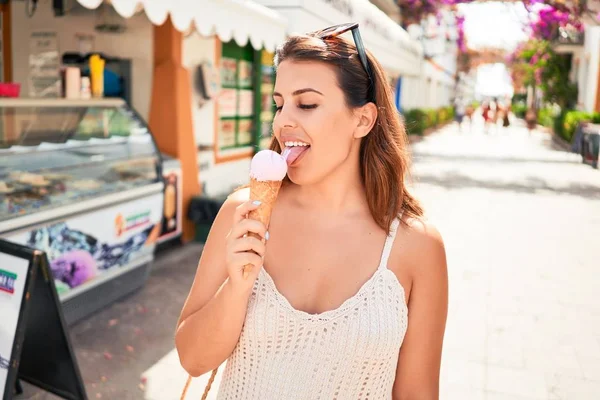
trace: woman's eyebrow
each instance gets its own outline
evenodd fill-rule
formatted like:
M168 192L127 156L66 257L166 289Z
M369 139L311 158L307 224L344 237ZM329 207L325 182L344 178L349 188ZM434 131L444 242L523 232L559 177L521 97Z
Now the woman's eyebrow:
M323 96L323 94L319 91L315 89L311 88L302 88L304 89L299 89L293 92L292 94L295 96L305 93L309 92L313 92ZM280 93L276 92L274 92L273 95L273 97L277 96L278 97L283 97Z

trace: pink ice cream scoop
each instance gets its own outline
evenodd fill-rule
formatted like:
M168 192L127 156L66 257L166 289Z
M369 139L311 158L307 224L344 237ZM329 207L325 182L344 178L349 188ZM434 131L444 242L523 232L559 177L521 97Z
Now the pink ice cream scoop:
M285 157L272 150L262 150L255 154L251 162L250 173L251 177L259 181L282 181L287 173L287 165Z

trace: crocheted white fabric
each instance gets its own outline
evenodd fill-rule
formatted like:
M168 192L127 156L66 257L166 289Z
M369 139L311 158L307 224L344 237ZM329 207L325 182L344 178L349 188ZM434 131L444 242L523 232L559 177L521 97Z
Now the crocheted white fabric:
M395 274L387 268L387 262L399 222L395 219L385 244L379 268L354 296L347 300L337 309L314 315L295 309L277 289L272 279L264 269L259 274L250 299L245 322L238 344L228 360L218 392L218 400L295 400L330 399L344 400L367 399L391 399L399 351L407 329L408 315L404 291Z

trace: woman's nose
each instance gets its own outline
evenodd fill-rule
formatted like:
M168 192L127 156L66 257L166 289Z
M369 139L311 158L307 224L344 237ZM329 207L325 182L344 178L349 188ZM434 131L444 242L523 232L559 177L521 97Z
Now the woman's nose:
M280 110L278 114L275 119L277 125L282 129L287 128L295 128L297 124L289 108L284 106Z

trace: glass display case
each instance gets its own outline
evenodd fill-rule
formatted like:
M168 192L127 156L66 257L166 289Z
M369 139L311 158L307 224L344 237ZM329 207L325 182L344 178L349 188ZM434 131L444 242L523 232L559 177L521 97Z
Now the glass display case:
M68 322L73 322L142 284L147 272L139 267L149 265L161 226L164 198L164 188L161 156L149 129L136 112L120 99L78 100L54 99L0 99L0 238L41 249L47 253L58 293L65 306L75 298L70 311L65 311ZM81 299L84 294L89 297L89 306Z
M67 104L63 101L38 101L34 102L0 101L0 232L10 230L21 224L7 224L10 220L112 193L118 193L160 181L160 157L149 131L137 116L123 102L98 102L84 105L73 102Z

